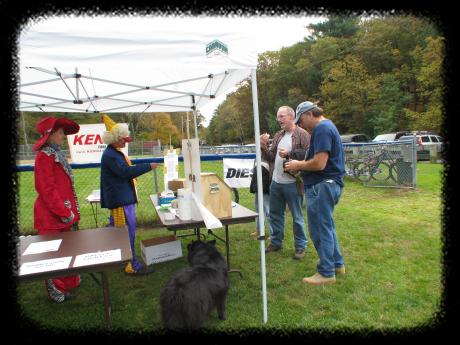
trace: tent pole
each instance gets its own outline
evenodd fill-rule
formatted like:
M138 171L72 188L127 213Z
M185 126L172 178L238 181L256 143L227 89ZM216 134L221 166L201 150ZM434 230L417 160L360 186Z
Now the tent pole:
M189 113L187 110L186 126L187 139L190 139L189 121Z
M263 323L267 323L267 304L265 258L265 235L263 199L263 194L262 179L258 177L257 182L258 201L259 219L259 237L261 261L262 288L263 308ZM252 83L252 96L253 102L254 124L254 130L256 149L256 174L260 177L262 176L261 163L260 136L259 116L258 101L257 86L256 69L252 69L251 73Z
M26 147L27 150L28 148L28 142L26 129L24 117L24 112L20 112L20 115L22 119L23 129L24 135L24 139Z
M78 76L78 68L75 68L75 74L76 90L76 101L79 101L79 92L78 79L77 74Z
M192 99L192 106L194 118L194 124L195 134L195 138L198 139L197 119L197 113L195 103L195 96L193 95L191 95Z

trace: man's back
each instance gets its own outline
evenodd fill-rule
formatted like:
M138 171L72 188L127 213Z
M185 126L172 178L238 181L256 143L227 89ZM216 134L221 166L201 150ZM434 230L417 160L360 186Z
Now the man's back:
M334 179L339 185L343 186L343 177L345 173L344 162L344 151L339 133L333 122L329 120L322 120L313 130L310 143L310 148L308 152L307 159L311 159L319 152L328 152L329 156L324 170L318 171L303 171L302 175L306 186L312 185L327 179Z

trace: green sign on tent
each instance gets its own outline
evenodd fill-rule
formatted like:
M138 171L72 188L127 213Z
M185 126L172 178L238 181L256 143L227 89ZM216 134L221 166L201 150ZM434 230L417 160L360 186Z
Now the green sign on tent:
M206 45L206 54L207 56L211 54L211 53L218 54L221 52L227 55L228 55L228 47L223 43L218 40L215 40Z

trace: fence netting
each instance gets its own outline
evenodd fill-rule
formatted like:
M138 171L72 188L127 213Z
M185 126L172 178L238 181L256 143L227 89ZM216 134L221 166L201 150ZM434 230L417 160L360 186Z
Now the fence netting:
M92 204L85 199L95 190L100 189L100 167L87 167L83 168L73 165L73 171L75 187L80 206L81 219L79 223L79 229L85 229L108 226L110 213L108 209L101 209L98 203ZM136 221L138 226L143 227L155 227L160 226L149 195L156 193L158 188L159 193L164 190L163 167L161 164L157 170L157 177L158 187L155 186L155 177L152 171L137 177L137 187L139 200L136 209ZM18 196L17 211L18 229L21 234L36 234L33 224L33 209L37 194L34 187L34 171L20 171L17 176L18 180ZM245 206L254 210L254 195L249 192L249 188L242 188L232 195L233 200L238 202ZM214 172L223 179L223 169L222 160L217 160L213 161L201 161L201 172ZM183 162L179 162L179 176L184 176ZM136 164L136 159L132 159L133 164Z
M416 187L416 154L414 142L406 141L398 142L370 144L344 144L346 159L346 175L351 178L367 186L384 187ZM109 222L109 210L100 208L100 204L94 203L92 204L85 199L95 190L100 189L100 166L73 166L74 180L80 207L81 219L79 225L81 229L107 226ZM34 177L33 166L29 165L29 169L18 169L18 196L17 215L19 231L25 234L36 233L33 226L33 208L37 194L34 187ZM159 226L150 198L151 194L164 190L163 167L161 164L157 171L157 177L158 187L155 186L155 177L152 171L138 177L138 194L139 198L136 217L138 226ZM239 188L233 195L233 200L245 206L254 210L254 195L249 192L249 188ZM223 179L223 162L217 158L213 160L201 160L201 172L214 172ZM179 176L184 176L183 162L179 162ZM226 146L225 150L236 150ZM238 154L234 154L235 158L238 158ZM136 164L136 159L131 160Z
M356 143L344 144L345 158L345 167L347 176L361 182L366 186L383 187L403 187L416 188L416 149L414 141L403 141L368 143Z

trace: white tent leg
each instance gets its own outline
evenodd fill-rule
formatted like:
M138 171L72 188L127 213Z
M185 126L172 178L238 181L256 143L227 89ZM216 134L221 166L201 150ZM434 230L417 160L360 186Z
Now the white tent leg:
M195 97L196 96L192 95L192 104L193 114L194 124L195 134L195 138L198 139L198 135L197 120L197 114L195 101Z
M186 127L187 139L190 139L190 135L189 122L189 112L187 112Z
M257 182L258 201L259 219L259 237L261 261L262 290L263 312L263 323L267 323L267 305L266 282L265 257L265 235L263 199L263 194L262 179L258 177ZM257 87L256 69L252 69L251 73L252 81L253 113L254 111L254 129L256 149L256 170L257 176L262 177L261 162L260 137L259 115Z
M76 86L76 100L79 101L79 85L78 87L79 78L76 77L75 80L76 84L75 88ZM75 75L78 75L78 68L75 68Z

